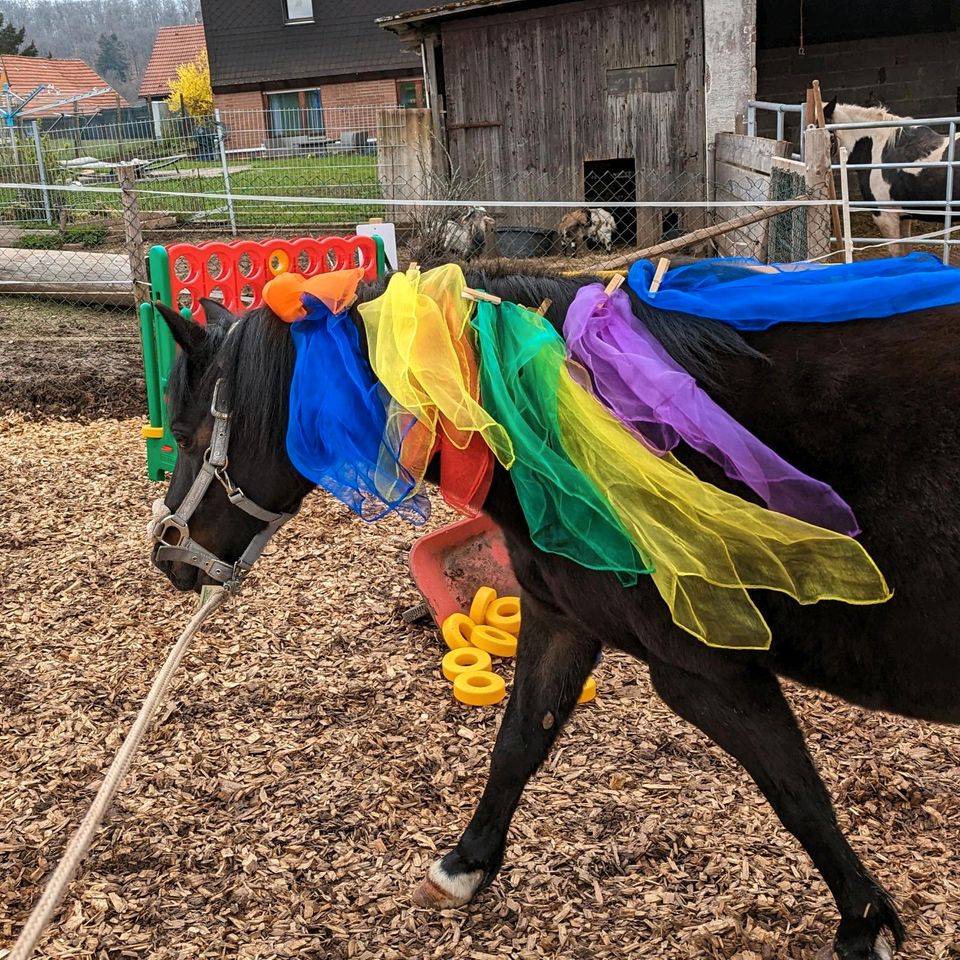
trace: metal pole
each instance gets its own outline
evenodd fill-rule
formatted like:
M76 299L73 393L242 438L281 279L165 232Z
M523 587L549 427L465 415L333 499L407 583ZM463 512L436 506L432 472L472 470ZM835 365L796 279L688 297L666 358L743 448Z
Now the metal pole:
M50 197L50 193L47 187L47 178L43 153L42 144L38 121L35 119L31 121L33 140L35 145L37 165L40 182L43 187L42 194L47 223L52 225L53 221L53 215Z
M14 163L17 168L19 168L20 160L18 147L15 130L15 117L12 104L12 95L8 84L5 85L6 101L6 117L9 133Z
M777 140L781 141L784 139L785 115L782 107L778 107L776 114L776 136Z
M749 105L747 111L747 136L756 136L756 107L752 105Z
M850 214L848 177L846 168L847 152L846 147L840 146L838 151L840 160L841 190L843 225L843 239L844 263L852 263L853 253Z
M224 132L219 107L214 110L215 123L223 177L226 196L231 235L237 237L237 226L228 165L226 153Z
M944 225L945 230L942 259L944 264L949 264L950 258L950 231L952 224L952 216L954 169L954 164L956 136L956 122L952 121L949 125L948 132L947 162L946 175L946 197Z

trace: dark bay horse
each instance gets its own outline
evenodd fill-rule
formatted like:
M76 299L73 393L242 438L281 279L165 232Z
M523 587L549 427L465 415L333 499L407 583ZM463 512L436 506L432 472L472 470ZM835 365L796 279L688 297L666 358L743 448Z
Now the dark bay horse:
M602 645L617 647L646 662L657 694L672 708L742 763L786 827L803 845L833 893L841 916L834 947L844 960L884 960L891 956L884 931L899 945L905 933L891 900L846 841L777 678L786 677L863 706L942 723L960 723L960 647L955 632L960 615L960 378L960 306L925 310L881 320L815 326L785 325L744 338L720 324L651 310L633 297L633 308L678 362L686 366L739 421L798 468L830 484L853 506L864 530L862 539L895 591L892 601L880 606L852 606L828 601L802 607L775 593L753 593L775 636L770 652L710 649L676 628L648 577L628 590L611 574L594 572L534 548L508 473L499 467L485 508L505 531L514 570L523 589L524 616L513 688L494 749L489 779L475 814L455 849L435 864L415 895L418 903L439 907L464 904L491 880L501 866L510 821L527 781L547 756ZM163 311L181 349L167 396L180 457L165 500L171 510L179 505L201 469L216 426L209 412L215 381L225 383L233 422L228 448L231 485L268 511L292 513L311 487L285 456L285 434L294 352L289 330L266 309L250 310L240 321L208 300L206 330L169 311ZM211 484L189 521L191 538L230 563L239 558L266 523L230 502L222 484ZM516 303L554 301L547 317L559 327L579 285L588 280L469 272L468 282ZM180 590L196 589L209 579L192 565L169 561L158 564ZM706 480L748 497L711 464L684 450L682 458ZM380 289L364 289L360 299L371 299Z

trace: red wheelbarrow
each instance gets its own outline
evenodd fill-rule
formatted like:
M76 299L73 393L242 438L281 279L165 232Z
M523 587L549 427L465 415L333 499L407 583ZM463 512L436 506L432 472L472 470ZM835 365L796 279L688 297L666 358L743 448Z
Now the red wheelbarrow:
M450 614L468 610L476 590L481 586L493 587L499 596L519 596L520 589L513 572L501 529L485 513L450 524L420 538L411 548L409 561L412 575L424 599L423 603L404 611L403 618L411 623L431 615L439 627Z

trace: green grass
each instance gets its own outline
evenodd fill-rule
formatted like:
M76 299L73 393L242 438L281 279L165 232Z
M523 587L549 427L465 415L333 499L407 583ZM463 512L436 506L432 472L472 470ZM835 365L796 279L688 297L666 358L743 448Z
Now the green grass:
M244 201L243 195L291 197L353 197L381 199L382 193L378 180L376 157L345 154L321 157L301 156L271 159L248 159L241 155L227 157L229 166L249 168L231 175L231 187L235 200L235 210L239 226L305 226L356 221L384 215L384 208L377 205L340 204L330 205ZM208 217L195 222L224 221L226 200L186 196L191 193L222 194L226 192L219 161L199 161L189 158L180 162L181 175L167 179L138 181L138 199L142 212L169 212L190 223L196 215L206 212ZM120 208L120 195L108 193L68 193L57 191L53 198L72 212L72 219L83 219L100 213L111 214ZM5 207L13 212L18 203L15 191L0 191L0 220ZM30 208L39 208L39 194L31 195ZM101 154L110 153L108 146L100 146ZM218 172L214 175L201 175L202 171ZM96 155L96 149L91 149L89 155Z

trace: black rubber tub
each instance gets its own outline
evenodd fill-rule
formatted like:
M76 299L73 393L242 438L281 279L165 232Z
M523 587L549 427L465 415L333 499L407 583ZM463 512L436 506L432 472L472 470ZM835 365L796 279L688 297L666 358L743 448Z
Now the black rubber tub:
M500 255L507 258L526 258L547 256L552 252L555 234L553 230L538 228L506 227L495 229L498 250Z

